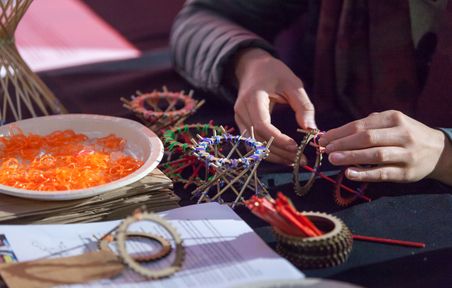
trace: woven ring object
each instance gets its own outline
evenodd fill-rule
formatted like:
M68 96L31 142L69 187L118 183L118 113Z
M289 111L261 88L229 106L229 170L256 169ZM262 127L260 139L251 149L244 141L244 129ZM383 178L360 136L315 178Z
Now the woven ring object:
M166 130L163 136L163 141L170 151L172 151L177 148L181 149L182 151L191 150L195 149L191 143L183 143L178 140L178 136L184 133L188 133L191 130L195 130L195 134L199 134L201 132L206 134L210 131L215 131L219 135L223 134L223 130L220 126L216 126L209 123L203 124L197 123L199 124L187 124L176 127Z
M183 242L180 236L174 228L166 221L160 217L154 214L143 213L126 218L120 225L116 236L116 240L119 256L123 262L127 266L137 273L147 278L156 279L167 277L175 273L181 269L185 256L185 250L182 243ZM126 245L127 238L129 234L128 229L132 224L141 221L145 221L155 223L168 232L174 241L175 247L175 257L171 264L168 266L159 270L152 270L144 267L127 252Z
M161 249L156 253L149 254L143 255L139 255L133 256L133 259L138 262L148 262L158 260L170 254L172 247L168 240L158 235L150 233L142 232L127 232L127 237L148 239L156 242L160 245ZM103 251L111 251L109 244L113 242L114 238L111 234L102 239L99 243L99 249Z
M334 193L335 201L339 206L345 207L349 205L359 197L363 195L366 188L367 188L368 184L367 182L361 184L358 189L355 190L361 194L354 194L348 193L349 195L348 197L344 197L342 193L341 185L344 179L346 169L343 169L340 173L336 179L335 189Z
M300 165L300 161L305 149L311 141L316 139L314 138L319 134L319 130L312 129L304 137L297 150L294 164L293 175L294 188L295 192L298 196L303 196L307 194L307 193L314 183L316 179L317 173L315 172L312 172L308 180L304 185L300 185L299 176ZM316 158L315 163L313 169L316 171L320 168L322 159L322 153L320 153L319 149L316 149Z
M269 149L262 143L250 137L246 138L239 135L233 135L226 133L226 134L202 138L201 140L195 148L194 154L201 160L208 162L209 164L213 164L219 167L230 168L234 169L242 167L249 167L255 163L267 158L269 154ZM236 144L240 141L253 150L253 153L247 157L233 159L216 157L208 152L209 147L213 145L220 145L226 143Z
M141 114L145 119L160 118L160 117L167 118L171 118L176 116L189 114L195 107L197 101L182 92L158 91L153 91L155 92L145 93L140 95L133 98L129 103L132 109L137 113ZM145 108L145 103L148 101L159 101L163 99L167 99L169 103L173 102L175 103L179 102L183 103L183 107L177 110L161 111L157 111Z
M332 215L318 212L304 212L303 215L307 217L321 230L325 232L323 235L314 237L297 237L285 234L274 228L273 229L277 239L277 251L285 257L301 268L321 268L334 266L343 263L348 257L352 250L353 242L352 233L344 223L338 218Z

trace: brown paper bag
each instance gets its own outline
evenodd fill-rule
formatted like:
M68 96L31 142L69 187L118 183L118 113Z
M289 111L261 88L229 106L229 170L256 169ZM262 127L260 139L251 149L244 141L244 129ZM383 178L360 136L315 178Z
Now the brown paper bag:
M42 259L30 261L7 264L0 266L0 274L6 284L9 288L24 287L32 288L37 287L44 288L58 285L73 284L81 283L113 277L119 274L124 270L124 266L114 253L110 251L98 251L75 256L50 259Z

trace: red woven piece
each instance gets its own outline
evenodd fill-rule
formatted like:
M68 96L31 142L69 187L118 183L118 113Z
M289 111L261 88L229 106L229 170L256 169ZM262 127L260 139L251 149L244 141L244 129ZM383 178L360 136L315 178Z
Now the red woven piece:
M123 98L121 98L124 107L135 113L151 130L160 135L167 129L176 126L181 125L187 118L193 114L204 104L204 100L198 101L192 98L192 92L187 94L183 91L177 92L168 91L165 86L162 91L155 91L148 93L137 92L137 94L132 96L130 100Z

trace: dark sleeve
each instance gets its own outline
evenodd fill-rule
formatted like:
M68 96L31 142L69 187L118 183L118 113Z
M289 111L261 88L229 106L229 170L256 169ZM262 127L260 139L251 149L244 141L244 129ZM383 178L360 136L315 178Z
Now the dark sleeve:
M286 27L300 15L306 6L304 0L261 0L257 1L243 0L189 0L176 18L171 34L172 59L175 70L194 86L222 96L233 103L235 98L235 92L233 86L232 60L237 51L244 48L254 47L263 49L275 55L271 42L280 30Z
M438 128L443 131L449 139L451 142L452 140L452 128Z

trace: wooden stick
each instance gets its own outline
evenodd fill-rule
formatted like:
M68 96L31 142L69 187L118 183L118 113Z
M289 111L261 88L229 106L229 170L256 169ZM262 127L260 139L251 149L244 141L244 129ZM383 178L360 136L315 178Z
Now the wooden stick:
M67 111L39 77L34 73L31 70L19 54L14 43L14 34L18 24L32 2L31 0L9 0L7 1L0 1L0 11L2 20L0 22L0 43L0 71L4 71L5 75L0 82L3 98L0 116L3 122L8 117L7 110L11 110L12 116L17 120L21 119L24 115L26 109L33 117L38 116L33 106L36 104L43 115L49 115L48 107L55 113L66 113ZM14 94L10 94L10 87L14 87Z
M384 238L367 236L359 235L354 234L353 237L354 240L371 242L387 244L403 246L409 247L420 248L425 248L426 244L422 242L416 242L399 240Z
M231 182L232 183L227 184L224 188L211 199L214 200L221 196L224 192L226 192L228 188L232 185L239 179L248 172L249 169L246 169L239 173L239 175L234 178ZM245 186L249 183L247 183L243 185Z
M334 184L338 184L337 183L335 180L328 176L323 174L323 173L317 171L311 167L306 165L302 167L303 168L313 173L315 173L319 175L322 178ZM347 191L356 195L360 198L368 202L371 202L371 199L368 197L364 195L363 195L357 191L350 188L341 183L340 186L342 188Z
M231 150L226 157L228 160L232 155L233 153L237 148L240 143L240 141L247 131L246 129L245 129L242 134L241 134L237 140L237 141L233 147L232 146Z
M245 182L245 183L242 188L239 195L234 202L232 206L233 209L235 206L238 202L244 192L245 189L252 177L255 172L256 174L257 167L259 166L260 162L260 160L258 163L254 163L254 166L252 170L250 175ZM268 150L272 143L274 139L274 137L272 137L267 144L266 149Z

